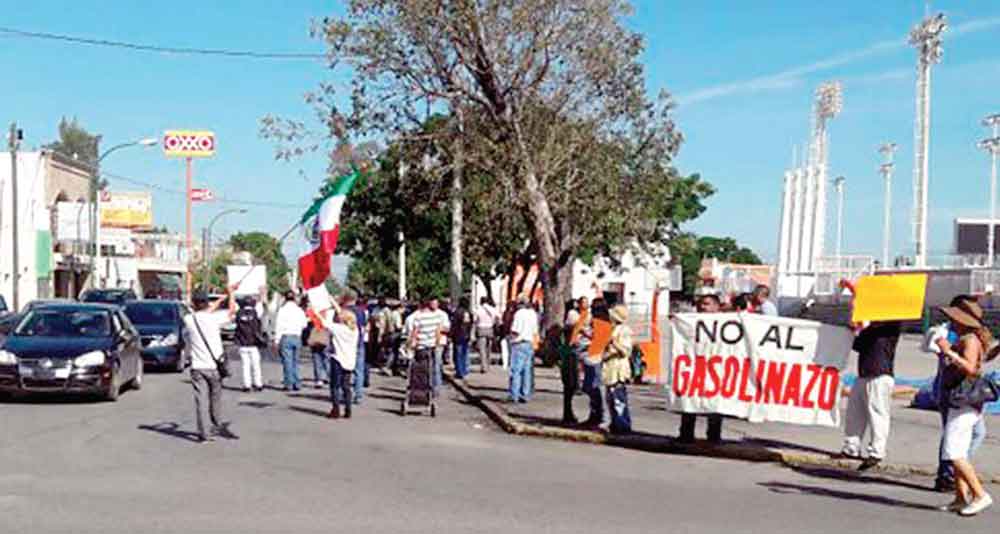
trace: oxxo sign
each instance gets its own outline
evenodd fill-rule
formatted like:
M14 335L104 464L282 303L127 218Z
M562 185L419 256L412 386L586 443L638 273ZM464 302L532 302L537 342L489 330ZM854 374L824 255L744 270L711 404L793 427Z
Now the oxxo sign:
M214 132L208 131L176 130L171 130L164 133L163 142L164 154L169 157L182 157L186 158L201 157L212 157L215 152L216 142Z

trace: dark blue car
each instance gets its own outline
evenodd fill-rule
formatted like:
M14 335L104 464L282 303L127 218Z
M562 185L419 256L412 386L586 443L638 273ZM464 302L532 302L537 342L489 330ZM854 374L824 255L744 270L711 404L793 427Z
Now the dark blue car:
M188 310L181 302L165 300L135 300L125 303L124 312L139 332L142 347L141 356L146 366L182 372L185 368L186 364L183 331L183 318Z

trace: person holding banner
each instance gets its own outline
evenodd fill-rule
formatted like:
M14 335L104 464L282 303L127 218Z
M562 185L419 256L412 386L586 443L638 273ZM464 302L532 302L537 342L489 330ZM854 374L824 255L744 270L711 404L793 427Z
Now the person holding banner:
M953 502L943 507L944 511L956 512L964 516L976 515L992 505L993 499L985 490L970 460L974 430L983 417L983 404L953 393L975 383L981 376L986 350L993 342L992 335L982 322L983 310L974 302L962 301L958 306L942 308L944 314L960 337L956 346L943 351L948 361L942 381L944 397L950 405L944 435L943 458L951 462L954 469L956 485L956 496Z
M867 454L859 468L862 472L877 465L885 458L890 429L892 394L895 386L894 373L894 359L902 328L898 321L872 322L863 328L854 341L853 348L858 354L858 377L851 390L846 414L845 435L842 456L853 459L861 459L861 441L866 429L870 429L871 440L867 448Z
M630 358L633 346L631 328L627 325L628 315L628 309L623 305L616 305L609 311L609 315L614 325L609 343L605 349L602 359L602 381L605 388L610 419L609 432L613 434L625 434L631 432L631 422L626 385L632 378L630 362Z
M681 424L679 431L679 440L681 443L690 444L695 442L695 436L696 414L682 413ZM696 305L696 313L719 313L721 306L721 300L717 294L710 292L701 295L698 299ZM707 439L710 443L715 444L721 443L722 421L722 416L719 414L709 414L708 417Z
M329 331L332 351L329 355L330 361L330 398L332 407L327 417L331 419L336 419L341 417L340 405L343 404L343 418L351 418L352 412L352 379L356 379L355 369L358 363L360 332L357 325L356 312L339 307L335 301L331 301L333 308L319 312L324 328Z

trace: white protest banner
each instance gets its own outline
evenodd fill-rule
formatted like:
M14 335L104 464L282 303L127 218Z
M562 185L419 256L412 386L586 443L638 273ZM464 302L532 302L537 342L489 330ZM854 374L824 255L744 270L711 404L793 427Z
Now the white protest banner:
M252 266L244 265L227 265L227 272L228 284L240 284L234 292L235 296L256 295L259 293L261 287L267 287L266 265L256 265Z
M812 321L750 314L721 313L717 314L679 314L671 321L672 345L670 364L670 409L685 413L730 415L756 422L774 421L807 425L839 426L840 375L846 366L854 336L848 329Z

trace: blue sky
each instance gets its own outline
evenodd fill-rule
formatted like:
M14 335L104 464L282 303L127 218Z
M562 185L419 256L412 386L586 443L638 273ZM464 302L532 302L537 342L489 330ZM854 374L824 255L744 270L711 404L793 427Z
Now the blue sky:
M647 37L646 65L650 92L666 89L678 98L677 120L686 137L677 162L683 172L698 172L718 188L705 214L688 228L705 234L733 236L771 259L776 248L782 173L790 165L793 146L807 140L813 89L824 80L842 80L844 87L844 110L830 125L831 176L847 177L845 251L877 255L881 240L882 183L877 173L879 142L899 143L893 207L893 249L897 254L911 250L910 223L915 52L904 43L907 32L924 14L924 1L820 2L637 1L636 15L628 23ZM218 156L196 163L196 185L212 188L219 197L257 202L246 215L231 215L216 225L216 236L246 229L283 233L305 206L323 178L323 159L317 155L291 163L274 161L273 143L258 136L259 119L267 113L303 119L310 115L301 97L329 74L317 62L252 60L149 53L0 36L0 58L6 76L0 87L1 121L17 120L26 133L26 146L37 146L54 139L60 116L75 116L89 129L103 134L107 144L153 135L171 128L212 128L218 135ZM946 35L944 62L935 68L932 111L930 252L945 254L951 248L952 218L987 214L988 159L974 144L987 133L979 124L981 117L1000 109L1000 2L936 2L931 7L948 13L953 31ZM322 53L321 43L308 37L309 20L339 11L339 3L315 0L202 2L177 8L158 3L117 1L87 2L67 1L5 2L3 27L169 46ZM183 196L172 191L182 188L182 162L165 159L159 149L132 148L107 158L105 170L160 187L153 192L156 221L183 230ZM196 205L195 219L198 230L217 212L233 205L219 203ZM141 185L111 179L113 190L144 189Z

